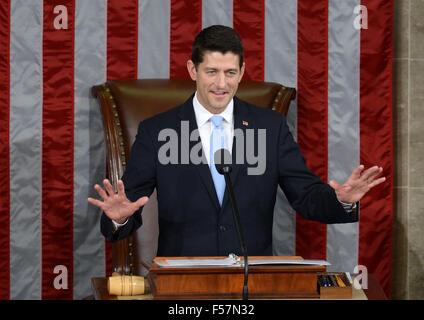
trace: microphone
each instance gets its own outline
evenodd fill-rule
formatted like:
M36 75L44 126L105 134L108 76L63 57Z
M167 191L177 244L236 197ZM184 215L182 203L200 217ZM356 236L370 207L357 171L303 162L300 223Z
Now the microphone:
M243 300L248 300L248 260L247 249L243 231L240 217L236 201L234 195L233 188L230 177L230 174L232 170L232 158L230 152L225 148L217 150L214 154L214 161L216 169L218 173L223 174L225 179L226 185L226 189L230 198L232 206L233 215L239 239L240 244L244 258L244 273Z

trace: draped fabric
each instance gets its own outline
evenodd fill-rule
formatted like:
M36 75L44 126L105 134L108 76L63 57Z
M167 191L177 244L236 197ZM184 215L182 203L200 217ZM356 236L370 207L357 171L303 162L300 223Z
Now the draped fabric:
M98 104L90 95L90 87L110 79L125 78L188 78L186 62L190 57L193 38L203 28L213 24L223 24L236 28L245 45L246 79L277 82L297 89L298 94L289 111L288 124L304 155L308 166L325 181L335 180L342 184L358 164L383 166L386 182L372 190L360 203L360 221L354 224L326 225L305 220L292 210L281 190L277 193L273 234L273 251L279 255L300 255L306 258L327 259L331 264L330 270L352 272L357 265L363 265L377 277L386 293L390 294L391 248L393 204L392 89L392 18L393 4L391 0L262 0L258 1L232 0L2 0L0 4L0 195L0 299L79 299L91 294L90 277L111 274L111 247L100 234L98 209L88 204L87 197L96 196L92 185L101 182L105 172L105 156L102 121Z

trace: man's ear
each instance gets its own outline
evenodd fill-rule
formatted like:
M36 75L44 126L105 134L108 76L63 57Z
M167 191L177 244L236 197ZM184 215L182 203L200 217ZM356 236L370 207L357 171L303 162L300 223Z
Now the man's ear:
M187 69L192 80L196 81L197 79L197 71L195 65L192 60L188 60L187 63Z
M241 68L240 73L239 84L240 82L241 81L244 74L245 68L245 62L243 62L243 64Z

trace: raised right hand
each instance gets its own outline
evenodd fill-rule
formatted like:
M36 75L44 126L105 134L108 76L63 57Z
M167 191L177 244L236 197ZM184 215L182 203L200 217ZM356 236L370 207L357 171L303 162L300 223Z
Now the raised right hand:
M123 223L135 212L142 206L146 204L149 199L147 196L139 198L136 202L131 202L126 196L123 182L119 179L117 185L118 192L115 193L109 179L103 180L105 190L97 184L93 187L98 193L103 200L103 201L91 198L92 197L87 198L88 202L102 209L105 214L111 219L119 223Z

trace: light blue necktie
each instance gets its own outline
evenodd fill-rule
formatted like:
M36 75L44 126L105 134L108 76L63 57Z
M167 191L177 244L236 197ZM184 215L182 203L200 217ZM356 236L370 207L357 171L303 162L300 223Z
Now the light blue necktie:
M225 190L225 180L224 176L217 172L215 165L214 159L214 155L216 151L222 148L226 148L225 137L225 133L222 125L223 117L218 115L213 115L210 119L213 125L213 129L210 138L210 167L211 173L220 205L222 206L222 203Z

